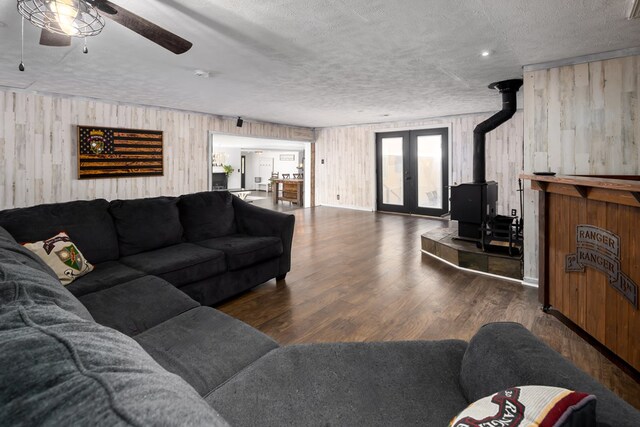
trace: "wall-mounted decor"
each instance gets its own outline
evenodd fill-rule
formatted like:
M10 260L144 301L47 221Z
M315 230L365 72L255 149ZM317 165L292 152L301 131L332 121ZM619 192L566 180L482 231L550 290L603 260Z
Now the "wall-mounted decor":
M215 167L221 167L226 163L227 163L228 158L228 154L223 152L218 152L220 153L213 153L212 156L212 166Z
M280 154L279 156L279 160L282 161L295 161L295 155L293 154Z
M163 132L159 131L78 126L78 179L114 178L119 177L154 176L163 176Z
M628 276L621 271L621 264L620 237L610 231L590 225L577 225L576 234L576 252L565 256L565 272L574 272L585 273L585 267L590 267L606 275L611 286L615 289L638 310L638 287Z

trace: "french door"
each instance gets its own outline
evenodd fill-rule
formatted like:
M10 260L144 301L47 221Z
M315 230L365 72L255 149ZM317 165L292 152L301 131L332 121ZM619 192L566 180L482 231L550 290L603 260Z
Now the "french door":
M448 189L448 128L431 129L399 132L380 133L376 135L377 177L377 210L383 211L434 216L441 216L449 212Z

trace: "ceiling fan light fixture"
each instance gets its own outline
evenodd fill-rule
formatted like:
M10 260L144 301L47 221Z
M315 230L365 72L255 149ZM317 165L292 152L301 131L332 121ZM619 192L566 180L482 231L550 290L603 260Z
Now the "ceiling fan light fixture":
M72 36L78 33L76 21L79 14L79 10L73 0L61 0L59 1L52 1L48 3L50 10L54 13L57 18L58 23L62 31L68 35Z
M78 37L82 37L95 36L101 32L105 24L104 20L92 5L83 0L17 0L17 5L18 11L21 15L35 26L57 34Z

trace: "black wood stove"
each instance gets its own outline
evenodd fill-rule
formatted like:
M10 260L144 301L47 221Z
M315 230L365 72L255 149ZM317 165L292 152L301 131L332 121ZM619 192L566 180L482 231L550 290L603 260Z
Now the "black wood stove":
M498 187L495 181L486 182L486 173L485 150L486 134L510 119L515 114L517 107L517 92L523 83L523 79L513 79L490 84L489 89L497 89L502 95L502 110L478 125L474 130L473 153L473 182L465 183L451 187L451 219L458 221L458 234L460 239L475 241L484 248L488 248L493 241L509 241L508 249L509 253L513 253L512 241L521 240L522 230L522 221L514 216L503 216L497 215L496 208L498 197Z

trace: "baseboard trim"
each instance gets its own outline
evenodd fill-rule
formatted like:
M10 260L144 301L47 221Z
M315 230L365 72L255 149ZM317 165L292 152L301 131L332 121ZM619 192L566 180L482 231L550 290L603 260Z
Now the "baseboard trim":
M373 209L354 206L337 205L325 204L320 204L316 206L320 206L333 208L337 208L344 209L361 211L370 212L374 212L374 210Z

